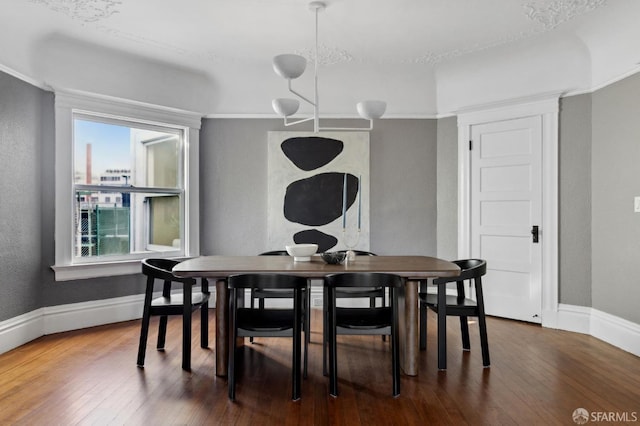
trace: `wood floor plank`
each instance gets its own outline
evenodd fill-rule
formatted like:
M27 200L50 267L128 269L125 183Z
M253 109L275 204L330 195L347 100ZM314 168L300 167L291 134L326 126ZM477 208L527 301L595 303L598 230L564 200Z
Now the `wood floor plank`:
M322 375L321 313L314 310L309 358L309 377L302 383L302 400L291 402L291 339L261 338L239 350L237 402L227 400L227 379L215 376L215 350L199 348L199 318L194 316L192 350L192 371L181 370L181 321L170 319L165 351L155 350L156 319L152 321L144 369L135 366L140 322L132 321L45 336L0 356L0 425L238 425L417 425L572 424L571 416L576 407L596 411L635 414L640 419L640 358L590 336L542 328L535 325L495 318L487 319L492 366L483 369L476 323L470 323L472 352L462 351L457 318L448 319L448 371L437 371L436 316L429 312L428 350L420 353L420 374L416 377L402 376L401 396L392 398L389 342L382 342L379 336L339 336L338 357L339 395L336 399L328 394L328 378ZM210 331L215 331L212 313Z

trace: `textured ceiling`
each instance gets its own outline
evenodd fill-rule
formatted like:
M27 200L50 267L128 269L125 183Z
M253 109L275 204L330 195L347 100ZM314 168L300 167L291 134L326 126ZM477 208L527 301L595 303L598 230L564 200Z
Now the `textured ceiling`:
M80 56L109 58L116 68L130 58L135 62L146 61L177 70L175 75L194 75L222 101L195 107L205 113L267 113L261 107L241 109L226 99L246 97L248 92L263 96L253 80L265 76L264 85L278 84L270 74L270 59L278 53L296 52L312 58L314 42L314 16L306 1L294 0L33 0L3 0L0 21L0 64L32 79L48 84L70 86L60 75L73 72L75 60L80 70L84 65ZM393 75L418 76L415 87L425 86L425 97L438 91L425 85L435 85L437 68L450 63L501 49L507 54L522 44L541 40L552 45L556 36L560 41L578 37L582 43L619 24L625 8L632 14L639 12L636 0L342 0L327 0L327 9L319 14L320 68L330 81L361 79L376 83ZM75 77L79 89L100 90L81 77ZM414 107L416 113L435 112L436 106ZM64 61L68 69L59 64L53 67L50 61ZM268 106L269 98L259 101ZM343 110L336 103L335 112ZM235 92L226 94L224 87ZM131 66L132 73L137 72L136 66ZM411 113L398 108L399 113Z

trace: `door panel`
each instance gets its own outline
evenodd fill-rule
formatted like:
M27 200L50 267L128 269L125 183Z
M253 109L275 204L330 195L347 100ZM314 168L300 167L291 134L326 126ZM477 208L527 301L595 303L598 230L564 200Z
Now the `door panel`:
M531 230L532 226L541 224L541 170L542 120L540 116L530 117L473 125L471 129L472 144L471 161L471 255L487 260L487 272L484 288L486 314L539 323L541 319L541 244L532 242Z

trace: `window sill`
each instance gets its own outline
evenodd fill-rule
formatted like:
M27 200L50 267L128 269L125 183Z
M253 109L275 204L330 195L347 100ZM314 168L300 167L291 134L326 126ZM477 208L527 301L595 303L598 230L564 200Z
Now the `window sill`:
M64 265L55 265L51 267L55 273L55 281L65 281L85 279L112 276L137 274L141 273L141 260L132 260L112 262L88 263Z

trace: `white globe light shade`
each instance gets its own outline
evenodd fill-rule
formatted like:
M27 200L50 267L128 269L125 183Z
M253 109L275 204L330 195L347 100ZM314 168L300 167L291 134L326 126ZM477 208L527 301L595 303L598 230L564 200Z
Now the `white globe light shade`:
M301 76L305 70L307 61L304 57L294 54L282 54L274 57L273 60L273 68L277 74L286 79L295 79Z
M373 119L378 119L385 113L386 109L386 102L382 101L372 100L368 100L357 103L357 110L360 116L366 119L372 120Z
M299 107L299 101L294 99L283 98L280 98L272 100L272 106L274 110L277 114L281 116L286 117L290 116L296 113Z

